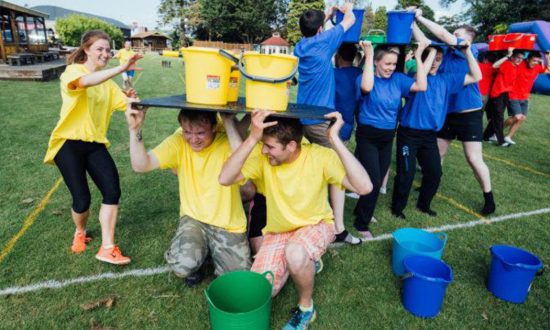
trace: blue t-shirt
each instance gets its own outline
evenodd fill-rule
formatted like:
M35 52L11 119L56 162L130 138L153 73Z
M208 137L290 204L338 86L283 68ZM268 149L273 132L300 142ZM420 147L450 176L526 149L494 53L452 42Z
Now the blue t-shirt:
M451 95L458 93L464 86L465 74L450 74L443 73L434 75L429 74L427 78L428 86L426 92L421 92L411 93L411 95L407 100L402 112L400 121L400 125L406 127L414 129L423 130L439 131L443 126L446 117L449 99Z
M482 100L477 82L463 87L461 91L451 96L449 102L448 113L458 113L465 110L478 109L482 108ZM464 54L459 49L455 49L449 46L445 52L441 66L438 72L441 73L467 74L469 71L467 60ZM476 47L470 47L474 56L477 60L478 55L478 51ZM457 38L457 43L463 42L463 39Z
M303 37L295 46L294 53L299 59L298 74L298 86L297 103L311 105L327 107L333 109L335 108L334 99L335 95L334 74L334 70L332 64L332 57L343 41L344 29L340 23L333 28L311 37ZM303 125L310 125L322 123L324 121L314 120L302 120Z
M354 125L355 117L355 113L359 103L356 97L356 78L362 74L362 70L357 67L346 67L344 68L336 68L334 71L336 91L335 98L335 109L342 114L343 119L345 123L340 132L340 137L344 142L350 139Z
M408 96L412 85L414 84L415 80L402 73L396 72L389 78L380 78L375 75L373 88L371 92L363 96L360 106L359 118L358 120L360 124L373 126L380 129L390 130L396 128L397 120L397 114L401 107L401 99ZM360 97L361 93L360 86L362 77L358 77L356 84L358 92L357 96Z

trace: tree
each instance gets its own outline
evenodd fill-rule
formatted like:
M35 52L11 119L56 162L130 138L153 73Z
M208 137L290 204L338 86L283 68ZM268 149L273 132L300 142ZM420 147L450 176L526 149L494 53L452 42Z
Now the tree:
M302 38L301 32L299 26L299 18L305 11L310 9L324 11L325 6L323 0L291 0L289 5L288 14L288 18L286 27L287 35L287 39L289 43L294 44L298 42Z
M433 21L435 16L433 11L430 7L425 4L424 0L398 0L398 5L397 3L396 9L405 9L412 6L422 9L423 15L425 17Z
M374 15L374 27L375 29L379 29L385 31L387 31L388 22L387 19L387 13L386 8L385 6L381 6L379 7L378 7Z
M274 0L274 20L272 24L273 30L281 32L281 36L286 37L287 31L286 33L286 28L289 10L289 4L290 0Z
M365 8L365 12L364 14L362 27L361 31L361 35L365 35L369 32L367 31L374 29L375 14L371 2L370 2L366 4Z
M275 0L200 0L201 6L201 16L203 21L202 25L207 33L209 40L218 40L232 42L236 42L255 43L260 42L266 37L270 35L271 29L271 25L276 19L276 14L274 10L275 4Z
M180 45L185 46L189 46L190 41L187 35L187 28L188 24L192 24L191 26L196 26L200 24L200 5L197 5L198 0L160 0L160 4L158 10L159 23L163 25L173 25L176 32L180 37Z
M502 31L503 24L507 26L512 23L535 20L543 20L550 21L550 1L546 0L531 0L527 1L505 0L463 0L466 5L463 13L465 16L478 31L478 40L486 40L488 35L498 31ZM439 0L443 6L448 6L458 0Z
M90 30L102 30L108 34L115 43L116 47L121 47L124 41L124 37L122 31L113 25L97 18L80 15L70 15L65 17L57 19L55 25L56 30L62 43L69 46L74 46L76 47L80 45L81 38L83 34Z

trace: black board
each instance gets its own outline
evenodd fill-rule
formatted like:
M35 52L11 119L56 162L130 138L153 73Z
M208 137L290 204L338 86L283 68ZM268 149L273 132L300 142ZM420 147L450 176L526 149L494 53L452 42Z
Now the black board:
M245 103L245 98L240 97L236 103L225 105L211 105L199 104L187 102L185 94L177 95L157 98L147 99L132 103L132 107L136 109L141 109L144 107L150 107L170 109L177 109L233 113L250 113L254 109L246 108ZM318 119L325 120L324 115L334 111L330 108L317 106L289 103L286 111L274 111L273 117L283 117L305 119Z

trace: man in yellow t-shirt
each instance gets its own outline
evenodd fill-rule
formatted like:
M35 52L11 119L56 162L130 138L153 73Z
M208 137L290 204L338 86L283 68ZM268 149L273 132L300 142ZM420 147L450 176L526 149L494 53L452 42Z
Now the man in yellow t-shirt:
M327 115L327 119L336 119L335 123L327 132L332 149L313 144L301 144L304 128L298 119L278 118L274 121L264 122L270 112L254 111L252 115L252 123L250 135L235 151L225 163L219 177L219 183L230 186L248 179L259 182L266 197L267 217L266 226L263 230L264 240L252 266L253 271L261 273L270 270L274 275L273 295L277 294L284 284L289 275L293 280L299 295L298 306L285 329L301 329L314 320L316 312L312 300L314 281L314 262L319 260L334 239L333 213L328 200L328 185L333 184L360 194L368 194L372 189L372 184L366 171L346 147L338 135L344 122L338 111Z
M130 58L131 58L136 54L131 48L131 41L128 40L124 42L124 48L118 51L114 58L119 59L121 65L122 65L128 62ZM128 89L133 87L132 83L132 79L135 74L135 70L129 70L122 73L123 81L123 89Z
M216 131L216 112L180 111L178 118L181 128L167 138L152 150L147 152L144 146L141 132L146 112L128 109L126 115L130 132L130 153L132 168L137 172L143 173L158 169L175 169L178 177L180 201L180 221L179 226L169 248L165 253L165 259L176 275L186 279L187 286L193 286L199 283L203 276L201 267L210 253L214 263L216 276L233 270L247 270L250 266L250 252L246 234L246 219L242 204L238 184L227 187L220 185L217 180L217 176L226 160L237 145L231 145L228 136L238 135L233 117L223 116L225 132Z

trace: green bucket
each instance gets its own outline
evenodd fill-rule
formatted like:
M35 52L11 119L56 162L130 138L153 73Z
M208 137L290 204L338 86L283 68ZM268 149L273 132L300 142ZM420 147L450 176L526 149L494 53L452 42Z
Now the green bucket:
M381 44L386 43L386 36L384 31L383 30L375 29L371 29L373 30L369 30L365 36L360 39L367 41L371 41L371 43L375 45L377 44Z
M211 329L215 330L222 329L226 330L235 329L252 329L257 330L264 329L268 330L270 326L272 285L266 276L271 275L271 282L275 279L271 270L261 274L249 271L235 271L224 274L213 281L205 291L209 306Z

